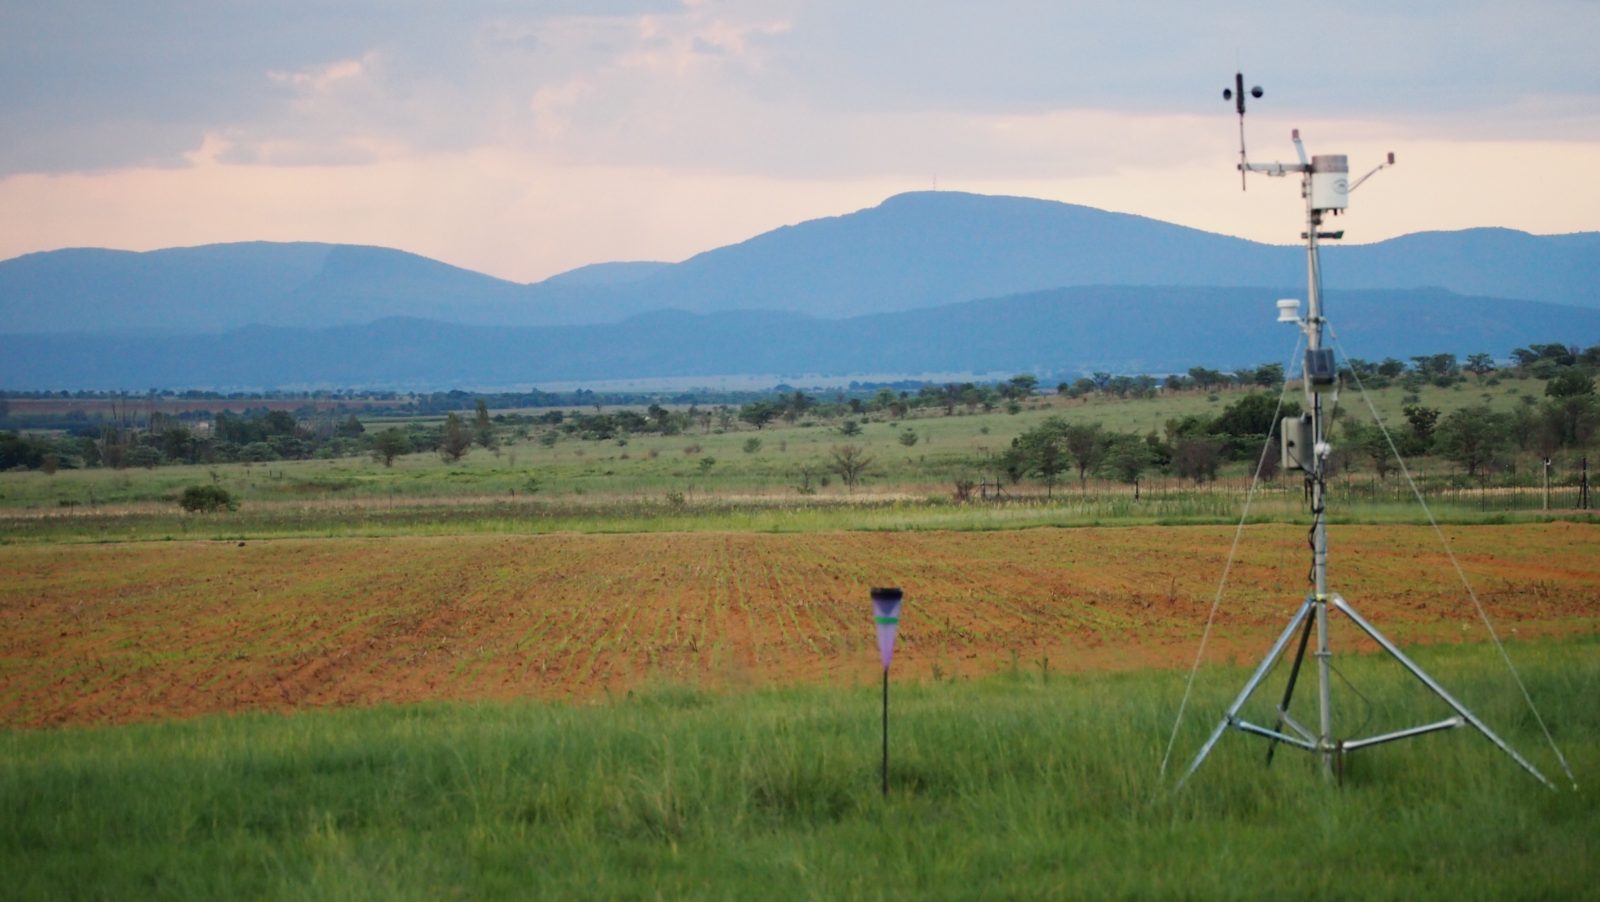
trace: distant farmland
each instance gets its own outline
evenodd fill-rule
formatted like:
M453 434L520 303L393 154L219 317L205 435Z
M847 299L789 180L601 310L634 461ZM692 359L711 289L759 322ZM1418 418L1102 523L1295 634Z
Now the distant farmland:
M218 712L493 698L588 699L663 682L722 689L797 683L858 685L875 673L865 589L874 584L903 584L909 596L897 666L907 679L942 679L1021 667L1052 672L1186 667L1192 658L1233 534L1226 526L801 534L698 533L161 542L0 547L0 724L13 727L137 721ZM1600 561L1594 525L1554 523L1538 525L1449 527L1450 540L1504 635L1594 633ZM1410 526L1337 526L1334 587L1402 643L1480 641L1485 633L1430 529ZM1212 648L1214 661L1256 660L1305 590L1304 531L1297 526L1252 526L1234 568ZM1336 650L1362 649L1352 627L1335 635Z

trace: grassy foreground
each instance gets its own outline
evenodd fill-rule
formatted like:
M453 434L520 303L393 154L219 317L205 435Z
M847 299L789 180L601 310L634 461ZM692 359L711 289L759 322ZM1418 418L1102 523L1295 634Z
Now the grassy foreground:
M1308 756L1283 749L1269 770L1261 740L1231 733L1189 786L1177 794L1157 774L1184 677L1171 671L1049 677L1025 667L989 680L894 686L890 798L879 795L879 699L877 686L718 694L668 685L596 705L439 705L214 718L116 728L0 733L0 864L9 898L194 897L702 896L715 897L1274 897L1302 893L1339 897L1581 898L1600 877L1600 814L1589 792L1572 792L1491 648L1459 646L1421 648L1415 657L1562 786L1557 793L1541 787L1476 734L1456 730L1353 754L1342 788L1325 785ZM1527 685L1582 782L1600 765L1600 644L1586 638L1514 647ZM1344 658L1337 695L1353 731L1440 719L1436 705L1383 659ZM1234 669L1203 670L1172 764L1180 770L1246 674Z

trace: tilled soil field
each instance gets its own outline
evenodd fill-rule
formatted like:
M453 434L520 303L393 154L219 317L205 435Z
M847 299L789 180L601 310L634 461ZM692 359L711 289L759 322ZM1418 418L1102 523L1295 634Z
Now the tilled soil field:
M232 711L505 698L590 699L669 682L728 689L793 683L862 684L879 673L867 589L899 584L907 593L894 675L907 679L945 679L1019 668L1042 672L1149 667L1188 668L1195 654L1235 533L1229 526L1002 531L789 534L711 533L390 538L0 547L0 726L25 727L136 721ZM1600 619L1600 527L1558 523L1545 525L1446 527L1445 534L1502 638L1594 632ZM1331 586L1399 642L1482 641L1488 634L1443 547L1430 527L1334 527ZM1308 554L1304 527L1260 526L1247 529L1227 580L1207 659L1254 663L1307 592ZM1335 617L1336 653L1371 650L1351 625Z

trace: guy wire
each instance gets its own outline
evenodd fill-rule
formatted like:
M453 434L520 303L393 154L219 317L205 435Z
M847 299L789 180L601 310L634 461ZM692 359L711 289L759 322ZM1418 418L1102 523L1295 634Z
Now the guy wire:
M1217 615L1231 569L1237 553L1253 500L1260 482L1266 452L1274 433L1269 429L1262 455L1258 459L1224 567L1208 615L1173 726L1159 770L1159 776L1164 777L1193 688L1196 676ZM1301 339L1297 338L1294 348L1284 369L1285 377L1273 418L1273 423L1277 424L1288 390L1288 370L1301 348Z
M1557 745L1549 728L1535 705L1527 688L1504 646L1483 605L1409 470L1392 437L1384 425L1381 417L1353 368L1352 375L1361 395L1407 482L1473 604L1493 643L1561 766L1575 791L1579 788L1567 759ZM1336 333L1329 323L1329 331L1340 357L1349 360Z

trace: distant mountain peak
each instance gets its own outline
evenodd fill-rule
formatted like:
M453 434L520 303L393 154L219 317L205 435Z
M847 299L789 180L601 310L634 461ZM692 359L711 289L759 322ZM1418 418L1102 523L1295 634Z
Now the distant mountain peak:
M498 326L615 323L648 311L672 308L696 314L757 310L833 319L923 309L982 298L1081 286L1297 286L1304 281L1304 254L1294 248L1266 245L1139 216L1054 200L950 191L911 191L886 198L873 207L787 226L674 263L618 262L579 267L532 285L520 285L391 248L301 242L243 242L137 253L86 249L45 252L0 262L0 332L57 333L90 327L102 333L137 329L212 333L253 323L311 328L404 316L443 322ZM1457 293L1600 307L1600 233L1540 237L1507 229L1486 228L1455 232L1426 232L1372 244L1326 248L1323 267L1330 291L1441 287Z

